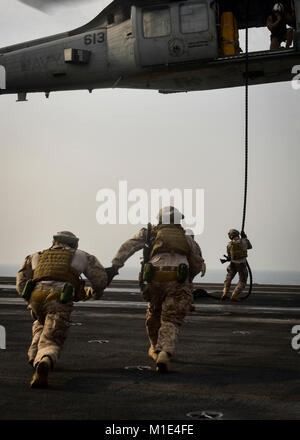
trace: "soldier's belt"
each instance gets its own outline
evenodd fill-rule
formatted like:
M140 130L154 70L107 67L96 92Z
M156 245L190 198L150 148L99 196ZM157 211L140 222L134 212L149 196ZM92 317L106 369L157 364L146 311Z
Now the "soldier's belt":
M62 288L58 287L54 288L52 287L39 284L36 289L35 288L31 294L30 300L35 303L40 304L44 304L50 301L54 300L63 304L65 304L73 300L73 287L66 283Z
M175 271L162 271L158 270L160 271L155 271L155 272L152 277L152 281L160 282L164 282L177 281L177 270Z
M52 300L55 300L59 302L60 300L61 290L57 291L53 290L52 291L40 290L36 289L32 292L31 296L30 301L35 303L42 304L46 303Z
M155 271L172 272L177 272L178 268L178 266L154 266Z

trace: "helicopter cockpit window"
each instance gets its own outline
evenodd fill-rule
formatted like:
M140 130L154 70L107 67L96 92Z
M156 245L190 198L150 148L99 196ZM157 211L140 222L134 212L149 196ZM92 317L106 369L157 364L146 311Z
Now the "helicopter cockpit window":
M147 38L161 37L169 35L171 32L171 24L170 7L161 7L163 8L149 9L143 9L143 25L144 37Z
M190 33L207 31L209 28L208 15L207 4L196 4L192 5L182 5L180 9L181 33Z

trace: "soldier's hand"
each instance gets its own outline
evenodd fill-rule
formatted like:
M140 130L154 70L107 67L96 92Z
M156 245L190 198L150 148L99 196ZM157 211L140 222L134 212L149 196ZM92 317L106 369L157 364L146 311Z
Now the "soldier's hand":
M201 277L204 277L206 273L206 266L205 262L202 263L201 272Z
M221 263L224 264L231 261L230 257L227 255L222 255L226 258L224 259L220 259Z
M244 231L241 231L241 238L247 238L247 236Z
M112 266L110 267L105 269L107 276L107 287L110 284L113 279L119 272L118 273L118 268L116 266Z

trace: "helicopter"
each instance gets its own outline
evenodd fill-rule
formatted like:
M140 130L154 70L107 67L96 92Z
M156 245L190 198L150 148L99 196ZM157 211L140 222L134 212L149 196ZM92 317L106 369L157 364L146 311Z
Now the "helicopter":
M246 71L250 85L287 81L293 80L293 66L300 65L300 19L300 0L295 0L296 28L294 32L294 46L290 49L244 53L239 49L238 34L239 30L266 26L266 21L275 2L270 0L114 0L87 24L70 31L6 47L0 49L0 94L17 94L19 101L26 101L28 93L44 92L47 98L51 92L74 90L87 90L91 93L94 89L117 88L156 90L163 94L207 90L242 86L245 80ZM226 25L232 30L232 37L225 39ZM245 66L246 58L248 63L247 72Z

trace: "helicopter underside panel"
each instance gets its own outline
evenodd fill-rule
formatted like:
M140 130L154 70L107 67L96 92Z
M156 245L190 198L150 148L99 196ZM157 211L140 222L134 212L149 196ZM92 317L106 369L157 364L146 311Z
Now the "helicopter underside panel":
M245 83L245 55L234 56L236 57L221 58L205 64L199 65L182 66L181 70L177 65L176 69L171 66L164 70L158 71L153 71L123 80L119 85L120 88L152 89L167 93L208 90L243 86ZM293 72L294 66L300 65L300 52L291 51L265 52L259 52L250 54L249 59L249 85L255 85L288 81L292 81L295 76Z

